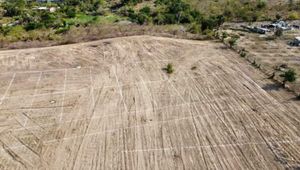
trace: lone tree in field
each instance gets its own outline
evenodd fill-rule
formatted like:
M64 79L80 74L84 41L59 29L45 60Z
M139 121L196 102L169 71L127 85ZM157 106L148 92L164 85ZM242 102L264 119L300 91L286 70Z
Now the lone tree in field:
M296 72L292 69L289 70L280 76L282 76L284 78L283 83L284 88L286 83L287 82L292 82L296 81L297 76L296 78Z
M165 70L168 74L172 74L174 71L173 65L170 63L166 66L167 67L162 69Z

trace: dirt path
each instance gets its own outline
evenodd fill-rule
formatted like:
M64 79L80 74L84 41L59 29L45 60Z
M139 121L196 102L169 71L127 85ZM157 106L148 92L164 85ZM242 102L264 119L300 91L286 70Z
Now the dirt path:
M88 43L46 48L9 51L0 51L0 169L203 169L280 169L300 167L300 102L295 100L293 95L275 85L257 70L248 65L233 52L227 49L221 44L208 41L194 41L144 36L111 39ZM175 72L169 76L162 69L169 63L173 63Z

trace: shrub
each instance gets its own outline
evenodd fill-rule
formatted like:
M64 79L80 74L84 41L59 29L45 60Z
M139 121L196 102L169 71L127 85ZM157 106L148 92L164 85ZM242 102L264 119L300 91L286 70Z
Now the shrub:
M237 41L237 38L231 37L228 42L230 47L231 48L232 48L236 45Z
M55 31L55 34L60 34L68 32L70 30L70 26L66 25L68 26L62 27L60 28Z
M12 41L23 40L25 38L26 34L26 30L21 26L14 26L16 27L12 27L11 29L7 34L7 36L9 36L11 40Z
M12 17L14 16L18 16L22 14L25 9L25 4L26 4L25 0L13 0L15 1L9 0L11 1L6 1L3 3L3 7L5 11L4 15L7 16Z
M36 30L28 31L28 35L27 40L32 40L30 41L35 40L45 40L45 36L47 36L48 32L47 30L39 29L40 30Z
M230 36L235 39L239 39L241 37L237 34L234 34Z
M215 28L217 28L224 23L225 19L224 16L218 15L220 16L211 16L207 18L202 20L201 25L202 32L203 31L209 29L211 30Z
M72 7L68 7L66 10L66 13L67 17L72 18L76 17L76 8Z
M283 17L279 14L276 14L275 18L277 19L275 20L279 20Z
M153 22L156 24L160 25L165 24L166 18L164 17L166 16L161 13L157 13L155 17L153 18Z
M283 30L281 28L277 28L275 32L274 33L275 36L277 37L281 37L283 34Z
M165 70L168 74L172 74L174 71L173 65L170 63L166 66L167 67L162 69Z
M139 10L139 12L136 17L137 17L137 21L139 24L143 24L147 22L150 22L151 19L150 18L151 11L150 7L146 6Z
M13 27L7 26L0 26L0 33L1 33L5 36L9 33L12 28Z
M146 6L142 8L142 10L141 8L139 12L141 13L149 16L151 12L151 11L150 7Z
M207 29L208 30L204 30L203 33L203 34L207 36L207 38L212 39L214 39L215 35L214 37L215 33L213 30Z
M290 69L283 74L280 76L284 78L283 83L284 87L286 83L287 82L292 82L296 81L297 77L296 76L296 72L292 69Z
M58 19L56 15L51 13L45 12L44 11L41 15L41 20L40 24L41 23L47 28L53 27L55 24L55 23L57 20Z
M246 52L245 51L241 51L240 54L241 57L244 58L246 57Z
M288 19L291 20L296 20L300 19L300 17L298 13L294 11L295 12L291 12L288 16Z
M50 34L47 36L48 40L60 40L60 36L56 34Z
M221 38L223 42L228 36L227 32L222 32L222 37Z
M201 32L200 25L199 24L194 22L195 23L190 24L188 28L188 32L190 32L196 34L200 33Z
M26 24L25 27L26 31L34 30L40 28L44 26L39 22L30 22Z

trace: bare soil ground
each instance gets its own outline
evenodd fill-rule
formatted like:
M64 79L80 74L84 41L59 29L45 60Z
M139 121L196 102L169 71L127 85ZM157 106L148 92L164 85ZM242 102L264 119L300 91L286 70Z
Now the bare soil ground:
M300 103L289 93L279 87L220 43L209 41L195 41L143 36L110 39L87 43L45 48L7 51L0 51L0 141L1 145L0 156L0 169L280 169L300 167ZM169 63L173 63L175 72L169 75L162 70Z

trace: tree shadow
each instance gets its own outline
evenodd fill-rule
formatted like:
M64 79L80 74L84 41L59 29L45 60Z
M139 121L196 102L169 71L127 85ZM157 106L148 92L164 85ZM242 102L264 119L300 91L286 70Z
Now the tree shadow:
M282 87L283 86L279 84L274 84L272 83L268 84L261 88L267 91L275 91L273 90L277 91L281 89Z

